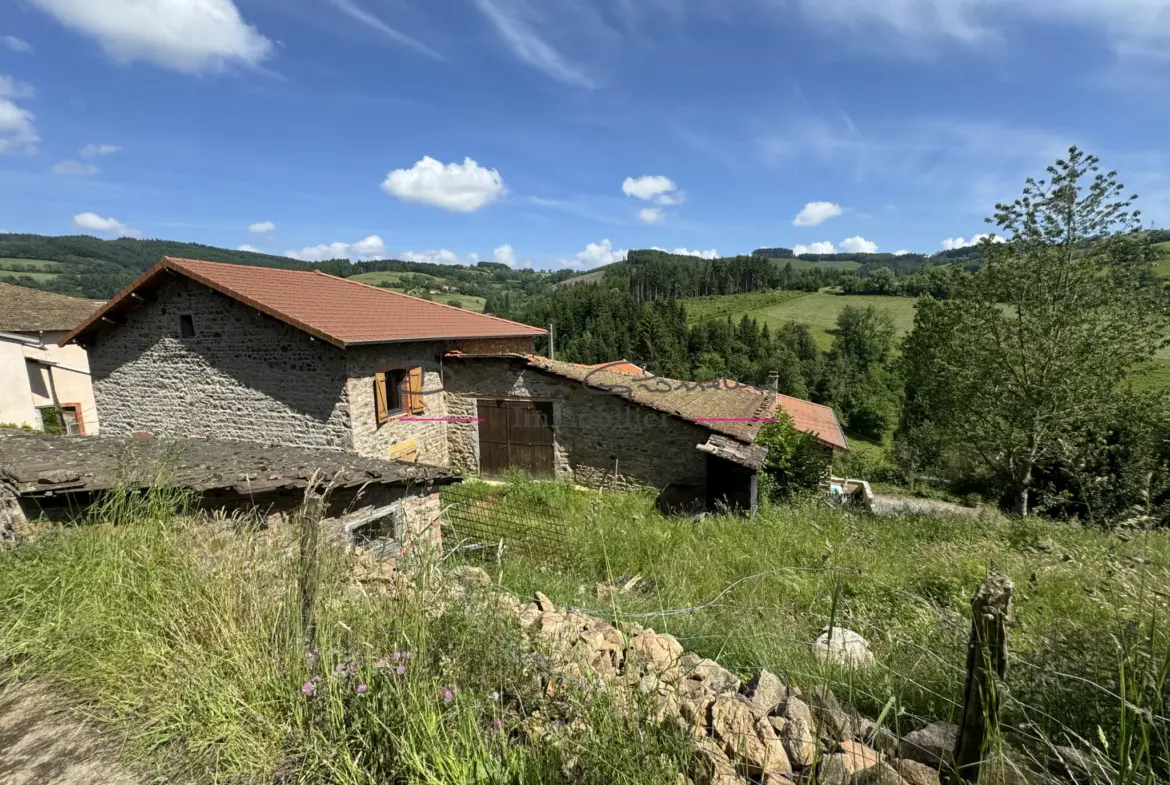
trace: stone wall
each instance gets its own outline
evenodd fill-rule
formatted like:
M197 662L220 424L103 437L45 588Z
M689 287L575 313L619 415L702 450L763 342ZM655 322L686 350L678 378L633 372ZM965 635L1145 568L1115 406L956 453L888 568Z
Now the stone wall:
M167 437L202 437L316 448L351 449L345 355L342 351L243 304L184 278L179 278L157 293L157 301L129 311L126 324L102 331L88 352L102 431L108 435L129 436L139 431ZM192 315L195 337L180 338L180 315Z
M604 392L526 366L522 361L502 359L451 360L446 404L449 417L472 419L477 416L477 399L529 399L554 403L555 465L556 474L586 486L630 489L640 487L662 488L672 483L703 482L705 475L705 456L694 448L711 436L706 429ZM451 468L467 473L479 473L479 435L476 421L451 422L448 427L448 457Z

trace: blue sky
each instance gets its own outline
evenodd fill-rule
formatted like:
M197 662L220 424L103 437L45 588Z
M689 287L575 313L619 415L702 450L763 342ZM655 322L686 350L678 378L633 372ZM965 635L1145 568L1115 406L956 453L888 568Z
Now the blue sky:
M0 231L158 237L316 258L342 255L468 261L494 259L542 268L589 267L619 259L624 249L654 247L731 255L771 244L826 249L937 252L988 230L981 220L1074 142L1098 155L1137 193L1147 222L1170 227L1170 46L1169 0L298 0L10 0L0 7Z

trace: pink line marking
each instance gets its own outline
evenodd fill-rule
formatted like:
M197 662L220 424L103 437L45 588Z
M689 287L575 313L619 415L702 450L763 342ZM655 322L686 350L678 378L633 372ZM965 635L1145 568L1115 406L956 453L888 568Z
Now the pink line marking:
M404 417L399 420L402 421L437 422L456 422L460 423L477 422L482 422L483 418L459 417L439 417L435 418L413 417Z
M695 418L695 422L777 422L777 418Z

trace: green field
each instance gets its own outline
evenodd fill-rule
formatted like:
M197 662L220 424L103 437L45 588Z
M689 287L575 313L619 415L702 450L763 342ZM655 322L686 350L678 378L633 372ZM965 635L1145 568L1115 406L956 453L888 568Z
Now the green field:
M10 269L16 265L26 265L44 271L56 269L61 267L62 263L56 261L32 259L25 259L9 257L0 257L0 269Z
M486 302L486 298L464 295L455 293L431 294L430 297L431 301L447 304L451 304L452 301L458 301L463 309L476 312L483 312L484 306Z
M14 282L21 277L28 277L40 281L50 280L56 277L56 273L45 272L17 271L13 271L0 268L0 280Z
M404 275L417 278L423 274L394 272L371 272L352 276L352 280L375 286L387 286L403 292L402 279ZM459 301L464 309L482 313L486 300L482 297L466 295L455 292L429 294L430 299L436 302L447 304L454 300ZM453 285L452 281L431 276L423 276L433 288ZM425 293L420 290L413 290L407 293L416 296L421 296Z
M1160 261L1156 262L1155 266L1155 270L1158 275L1165 277L1170 277L1170 242L1166 242L1155 245L1155 248L1159 249L1162 253L1162 257Z
M370 272L352 276L352 280L376 286L384 284L398 285L404 273L396 272Z
M698 298L683 301L688 313L688 321L698 322L711 318L726 318L729 314L734 322L746 315L773 329L790 322L808 324L818 344L824 350L832 344L832 330L841 311L847 306L862 307L873 306L890 311L893 315L899 338L913 327L915 298L887 296L849 296L830 294L826 292L808 293L785 291Z

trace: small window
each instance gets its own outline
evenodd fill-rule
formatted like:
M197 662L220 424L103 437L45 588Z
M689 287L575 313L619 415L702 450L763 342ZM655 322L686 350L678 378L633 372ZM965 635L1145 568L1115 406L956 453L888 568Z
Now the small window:
M394 369L375 373L375 405L377 424L383 424L394 416L406 413L421 414L424 410L422 389L424 385L422 368Z
M193 338L195 335L195 329L192 315L185 314L179 316L179 326L180 338Z
M63 404L59 407L43 407L39 409L41 417L43 432L50 435L85 435L84 426L79 405L75 404Z

